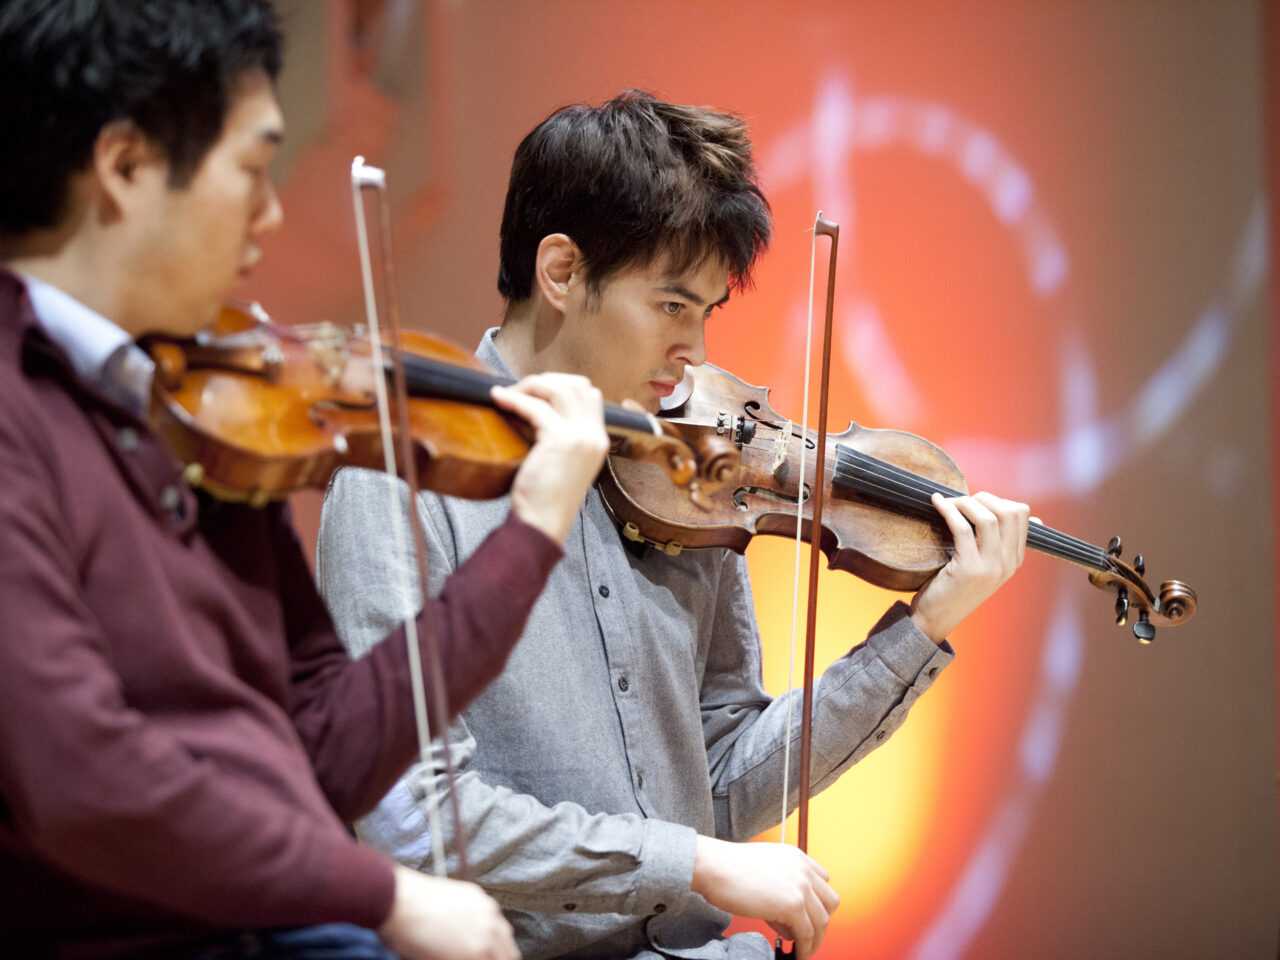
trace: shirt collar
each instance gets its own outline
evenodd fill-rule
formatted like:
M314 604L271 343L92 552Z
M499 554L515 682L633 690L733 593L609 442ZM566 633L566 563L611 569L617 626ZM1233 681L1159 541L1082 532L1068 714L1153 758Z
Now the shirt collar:
M37 319L49 337L65 351L77 373L86 381L99 387L112 399L139 414L146 409L154 370L154 364L122 328L58 288L26 274L23 278Z
M475 352L475 356L493 369L496 373L514 377L514 374L497 346L495 337L499 331L500 327L492 327L485 332Z

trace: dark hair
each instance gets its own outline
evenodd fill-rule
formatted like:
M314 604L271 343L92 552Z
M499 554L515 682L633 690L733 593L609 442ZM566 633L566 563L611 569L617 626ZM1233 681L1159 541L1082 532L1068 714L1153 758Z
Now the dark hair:
M56 226L65 216L71 175L88 167L99 131L112 122L130 121L163 151L170 165L170 186L186 187L221 132L239 79L247 69L262 69L274 80L280 68L282 42L273 8L264 0L6 0L0 6L0 141L0 234L19 235L36 228Z
M597 107L581 104L560 108L526 136L516 151L501 225L498 291L509 301L520 301L531 295L537 247L544 236L561 232L574 240L584 256L589 288L597 294L606 280L622 267L652 262L658 255L669 256L672 271L680 274L714 256L725 259L733 287L749 286L755 261L768 245L772 229L769 206L758 184L745 124L738 117L704 108L670 104L633 89Z

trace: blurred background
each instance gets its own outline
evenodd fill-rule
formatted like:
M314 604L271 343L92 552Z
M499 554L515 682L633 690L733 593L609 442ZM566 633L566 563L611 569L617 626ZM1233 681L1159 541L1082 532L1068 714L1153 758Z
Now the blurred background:
M1100 546L1121 535L1126 560L1143 553L1149 582L1183 579L1200 594L1197 617L1142 647L1080 570L1039 554L951 639L959 657L897 736L813 802L809 851L829 868L843 901L821 955L830 958L1276 958L1280 929L1277 826L1276 419L1280 351L1271 282L1280 180L1280 12L1267 0L935 0L809 3L544 0L281 0L290 49L279 88L290 131L277 173L287 217L246 293L282 323L363 319L348 180L356 153L388 170L401 309L408 324L471 346L502 314L496 288L498 226L511 155L522 136L555 108L633 88L741 114L750 124L777 234L750 290L719 312L709 331L710 360L771 391L773 409L800 422L811 229L817 211L840 224L831 423L904 429L933 439L961 465L972 487L1027 501L1047 524ZM771 691L787 688L792 548L759 537L749 549ZM856 643L894 597L842 573L822 576L818 666ZM296 498L301 533L314 540L319 495Z

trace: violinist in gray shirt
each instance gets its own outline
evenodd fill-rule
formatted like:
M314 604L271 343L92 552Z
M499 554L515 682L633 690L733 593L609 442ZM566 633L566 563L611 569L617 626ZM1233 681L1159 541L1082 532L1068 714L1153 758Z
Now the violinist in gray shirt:
M594 490L569 533L565 551L502 674L464 713L450 733L462 827L475 879L504 907L525 958L767 958L773 947L757 933L723 938L731 914L768 921L805 959L817 949L838 901L822 865L793 847L747 841L780 819L785 741L799 739L799 710L787 733L787 696L772 700L761 683L761 653L745 559L727 550L688 551L675 557L628 548ZM744 284L772 232L769 207L757 183L745 126L733 116L628 92L598 107L579 105L558 110L526 137L516 152L502 225L499 289L508 304L501 327L486 333L476 355L511 377L553 369L587 375L611 403L630 399L652 411L705 356L704 324ZM828 667L815 689L813 787L822 789L891 734L953 655L944 637L1013 574L1023 557L1028 519L1027 507L983 493L934 502L957 542L954 559L907 604L894 604L851 651ZM381 526L387 480L355 470L339 472L329 490L322 519L317 574L345 643L361 653L383 636L403 606ZM414 768L358 827L361 838L412 866L427 867L433 842L456 864L455 825L445 809L440 836L429 836L425 807L448 790L440 747L433 764ZM504 502L468 502L423 493L416 506L426 525L436 583L471 554L509 509Z

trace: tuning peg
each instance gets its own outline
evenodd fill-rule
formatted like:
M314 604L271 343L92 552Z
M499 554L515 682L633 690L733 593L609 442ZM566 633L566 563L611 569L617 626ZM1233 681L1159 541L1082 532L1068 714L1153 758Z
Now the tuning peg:
M1116 625L1126 625L1129 606L1128 592L1126 588L1121 587L1117 591L1117 597L1115 607Z
M1120 557L1122 550L1122 539L1118 536L1113 536L1110 540L1106 549L1107 554L1113 557Z
M1138 620L1134 623L1133 630L1134 634L1141 643L1146 644L1151 643L1154 638L1156 631L1154 626L1149 622L1148 615L1146 610L1140 611Z
M1145 575L1145 561L1143 555L1139 554L1134 561L1133 566L1136 572L1141 576Z

